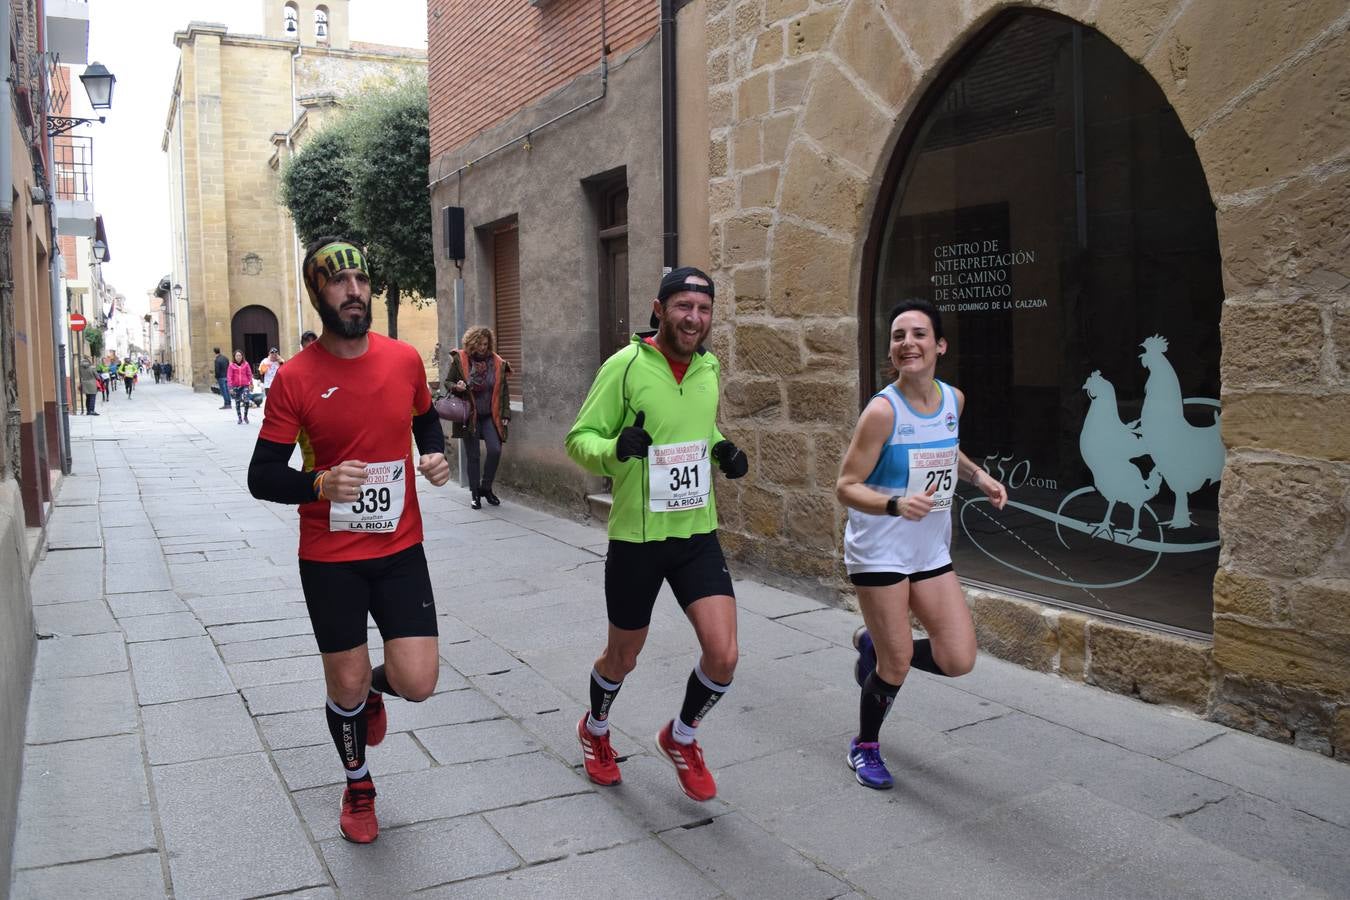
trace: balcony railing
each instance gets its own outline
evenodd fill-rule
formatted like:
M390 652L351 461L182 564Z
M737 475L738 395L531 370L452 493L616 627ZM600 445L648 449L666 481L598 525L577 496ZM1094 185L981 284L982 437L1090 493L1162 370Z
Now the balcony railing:
M93 141L90 136L61 135L53 140L54 155L53 164L54 195L57 200L92 201Z

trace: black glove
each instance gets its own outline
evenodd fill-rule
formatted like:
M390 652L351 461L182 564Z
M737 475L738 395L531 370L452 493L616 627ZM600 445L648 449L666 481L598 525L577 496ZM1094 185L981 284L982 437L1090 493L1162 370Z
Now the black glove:
M620 462L630 458L645 458L648 454L648 449L652 442L652 437L644 430L645 412L639 410L632 425L622 429L616 441L616 457Z
M726 478L735 479L744 476L748 471L748 458L744 451L738 448L730 441L724 439L713 447L712 454Z

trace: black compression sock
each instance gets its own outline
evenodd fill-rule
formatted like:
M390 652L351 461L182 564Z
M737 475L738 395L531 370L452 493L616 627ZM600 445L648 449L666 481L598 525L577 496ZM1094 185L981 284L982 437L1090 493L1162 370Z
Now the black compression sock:
M396 697L400 696L389 684L385 670L385 664L372 668L371 689L382 694Z
M330 698L326 702L326 716L329 728L348 780L355 781L369 777L365 759L367 728L364 701L352 710L343 709Z
M687 682L685 697L679 715L680 721L685 725L692 728L697 726L729 689L730 684L719 684L706 675L699 664L692 670Z
M589 680L590 702L590 718L597 722L603 722L607 720L608 714L613 701L622 686L622 682L610 682L593 669Z
M913 653L910 665L914 668L940 676L949 677L936 663L932 654L930 639L925 638L913 640Z
M866 743L875 743L879 737L879 730L891 707L900 689L900 685L893 685L881 679L874 670L865 681L861 690L860 711L860 723L858 741Z

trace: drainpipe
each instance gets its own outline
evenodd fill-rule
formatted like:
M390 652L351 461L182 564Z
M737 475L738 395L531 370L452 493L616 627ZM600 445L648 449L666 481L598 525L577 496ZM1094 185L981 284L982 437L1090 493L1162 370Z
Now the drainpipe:
M71 473L71 454L69 430L69 395L66 363L68 350L64 335L67 316L60 282L63 259L60 248L55 190L54 163L54 139L44 134L46 152L44 179L47 184L46 206L49 218L50 249L48 254L51 319L51 334L54 354L53 373L56 383L58 453L61 471L67 475ZM42 79L44 94L50 93L50 75L45 63L48 52L45 14L38 14L39 47L43 48L39 56L45 61ZM40 116L38 127L45 130L45 123ZM9 110L3 109L0 113L8 116Z
M12 111L11 87L12 61L10 54L11 4L0 3L0 66L0 240L0 252L5 255L0 265L0 291L5 295L1 303L8 305L12 297L13 287L8 277L11 271L12 248L13 188L11 149ZM16 394L13 403L3 407L6 459L0 462L0 470L9 469L12 463L17 463L21 413ZM0 344L0 366L6 368L11 354ZM7 342L12 346L13 334L0 336L0 342ZM18 484L19 473L16 468L9 476ZM0 378L5 378L6 372L0 367Z
M0 3L0 42L3 46L0 50L0 60L4 60L0 68L0 132L0 214L8 222L12 217L12 182L11 135L12 110L11 89L12 62L10 56L10 30L11 8L9 3Z
M662 181L663 203L663 263L665 272L669 272L678 265L678 226L676 140L676 78L674 0L661 0L660 13L662 98Z

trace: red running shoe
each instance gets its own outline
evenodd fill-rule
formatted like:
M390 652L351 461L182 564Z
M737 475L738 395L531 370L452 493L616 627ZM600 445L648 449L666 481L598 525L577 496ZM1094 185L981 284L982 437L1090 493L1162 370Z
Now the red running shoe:
M368 778L358 781L349 781L342 797L339 830L342 837L353 843L372 843L378 836L378 823L374 808L376 793L372 780Z
M387 715L382 694L376 691L371 691L367 699L364 711L367 728L367 735L366 742L367 746L376 746L383 742L387 731Z
M687 745L678 743L672 736L673 719L657 733L656 740L659 750L675 767L681 788L687 796L696 801L703 802L714 798L716 794L716 786L714 778L704 763L702 752L696 740Z
M593 735L585 726L589 715L584 713L577 726L577 733L583 751L584 767L588 778L594 783L607 786L619 784L622 780L615 753L612 748L608 734L600 736Z

